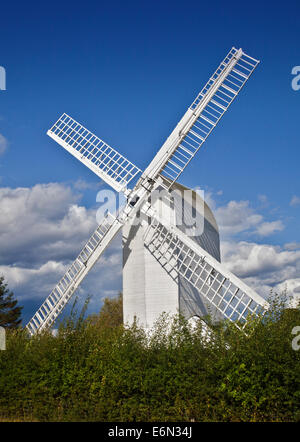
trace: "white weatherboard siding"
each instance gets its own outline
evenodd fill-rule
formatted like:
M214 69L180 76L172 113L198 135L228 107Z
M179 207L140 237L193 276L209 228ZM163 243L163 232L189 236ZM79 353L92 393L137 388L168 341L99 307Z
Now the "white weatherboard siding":
M144 245L143 237L148 225L132 225L128 223L123 227L123 305L124 323L132 323L136 319L140 325L146 328L151 328L159 316L164 312L171 314L181 313L188 319L195 316L202 317L208 313L208 303L192 285L182 277L172 278ZM193 198L197 199L202 217L204 210L203 233L193 238L198 244L220 261L219 235L217 224L211 211L207 205L196 192L193 192ZM178 224L181 209L180 204L175 205L175 209L170 208L167 201L160 206L162 213L175 223L175 216ZM185 188L177 183L176 190L182 192ZM211 308L210 312L215 315L215 311ZM156 208L158 203L153 203Z
M145 287L146 321L146 328L152 327L157 318L164 312L173 315L179 312L179 300L178 283L172 279L146 247L144 247L145 265ZM161 204L157 201L153 203L153 208L158 211L160 211L162 217L170 220L171 224L175 225L175 211L170 208L168 202ZM143 227L144 230L147 227Z
M146 328L152 327L156 319L164 312L172 315L178 313L179 309L179 294L177 282L172 279L155 258L145 247L145 288L146 322Z
M132 323L135 317L136 317L140 325L146 326L145 286L145 250L143 238L143 228L141 227L132 226L128 222L123 228L123 311L124 323Z

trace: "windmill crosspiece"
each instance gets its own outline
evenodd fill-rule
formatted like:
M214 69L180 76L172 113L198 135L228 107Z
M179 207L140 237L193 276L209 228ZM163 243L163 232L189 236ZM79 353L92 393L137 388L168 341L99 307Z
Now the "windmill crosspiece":
M107 213L78 256L29 322L26 327L31 335L44 329L51 327L78 287L120 230L134 219L140 212L151 219L151 223L143 233L143 246L155 259L176 285L187 283L191 294L191 299L186 299L184 304L188 305L195 293L199 293L199 305L203 302L213 307L221 316L234 322L238 328L244 328L250 315L256 315L268 308L268 302L237 277L227 270L210 251L209 246L202 247L200 242L194 241L175 225L171 227L149 201L151 193L161 187L169 192L181 186L176 181L201 147L243 87L257 66L259 62L239 49L233 47L210 78L143 173L131 162L67 114L61 116L47 133L52 138L65 149L90 169L117 192L123 192L127 198L127 205L116 215ZM133 315L132 305L136 300L124 299L124 310ZM151 310L151 302L145 298L143 310ZM132 190L128 186L132 180L138 180Z

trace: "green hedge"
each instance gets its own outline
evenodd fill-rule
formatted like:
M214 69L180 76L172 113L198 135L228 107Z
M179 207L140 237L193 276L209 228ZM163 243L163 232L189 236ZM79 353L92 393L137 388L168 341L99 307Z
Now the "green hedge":
M62 325L56 337L47 332L29 339L23 330L9 331L7 339L7 350L0 352L0 420L61 421L300 421L300 352L292 349L292 329L300 324L300 310L286 310L276 301L262 321L253 320L246 336L230 324L219 324L209 342L201 336L201 328L192 330L181 316L174 318L168 327L168 317L161 318L149 339L137 325L125 329L121 326L98 327L95 323L81 318L76 322L72 319Z

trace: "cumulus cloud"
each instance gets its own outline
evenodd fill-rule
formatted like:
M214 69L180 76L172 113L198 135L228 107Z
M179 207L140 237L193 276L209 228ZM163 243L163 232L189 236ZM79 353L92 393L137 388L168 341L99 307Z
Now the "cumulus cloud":
M241 242L224 242L222 245L222 249L223 259L233 272L242 277L249 277L264 274L264 279L271 279L278 282L285 278L296 277L300 269L300 250L291 251L283 250L280 247L266 244L258 244L251 242L239 241ZM269 278L271 272L273 277Z
M27 267L0 265L0 274L4 274L6 279L9 283L9 286L19 293L22 300L43 300L50 292L64 274L71 263L76 257L80 250L78 249L72 260L65 262L53 261L49 261L33 268L28 266ZM111 246L109 251L103 255L95 266L82 286L78 293L83 295L88 294L98 295L100 292L102 297L107 295L107 293L113 291L114 286L116 285L114 292L115 295L119 287L115 284L121 276L121 264L120 239L117 239Z
M75 259L97 225L96 216L96 209L88 209L80 205L80 195L67 185L56 183L38 184L30 188L0 188L0 254L0 274L3 274L20 302L30 300L36 303L37 308L63 275L71 263ZM121 286L121 256L120 238L116 238L88 276L76 294L82 297L89 293L95 295L90 308L94 307L96 311L100 308L101 298L119 290Z
M231 271L246 282L250 286L263 296L267 297L272 289L281 293L286 288L290 295L296 294L299 286L298 281L300 270L300 243L294 242L279 246L261 243L265 237L269 237L277 232L282 231L285 227L282 220L267 221L260 211L251 206L249 201L230 201L224 205L217 205L212 193L209 193L209 202L219 225L221 244L221 255L223 264ZM265 208L268 202L267 198L263 195L259 195L258 199L263 205L260 209Z
M52 260L69 260L96 226L95 212L78 205L79 195L74 194L70 188L58 183L53 183L45 185L39 184L31 188L0 188L0 211L2 215L0 219L0 264L18 264L22 266L30 265L34 266Z
M268 236L276 232L277 231L282 231L284 228L284 226L281 220L277 220L277 221L268 222L264 222L258 226L254 233L256 233L260 236Z
M295 250L300 249L300 243L298 242L289 242L291 243L286 243L284 246L285 249L288 250Z
M254 242L238 241L239 242L232 241L226 241L221 243L222 260L223 264L231 271L239 277L243 279L248 285L252 287L265 298L269 295L271 290L281 293L286 289L290 297L294 296L297 292L300 282L299 276L300 272L300 248L293 250L285 250L283 247L266 244L258 244Z
M6 150L8 146L8 142L6 138L1 134L0 135L0 155L2 155Z
M103 187L103 183L102 181L94 182L88 182L84 180L81 177L74 182L73 187L77 190L81 191L88 190L88 189L95 190L101 187Z
M59 262L49 261L36 268L13 266L0 265L0 274L3 274L9 283L9 286L21 293L22 293L21 298L22 300L39 298L49 294L53 287L64 273L67 267L67 266Z
M216 207L210 194L210 203L217 208L215 208L214 213L222 236L226 238L242 233L246 233L248 236L253 235L257 235L261 237L269 236L284 229L283 223L281 220L269 221L265 221L264 217L253 208L248 201L229 201L225 206Z
M263 219L262 215L256 213L250 206L249 201L231 201L224 206L217 208L214 213L220 228L221 232L225 235L232 235L244 231L248 231L256 227L261 223Z

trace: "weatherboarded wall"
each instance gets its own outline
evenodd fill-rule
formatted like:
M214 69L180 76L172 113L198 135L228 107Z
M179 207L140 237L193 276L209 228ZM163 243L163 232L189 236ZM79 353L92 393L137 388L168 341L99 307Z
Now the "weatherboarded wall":
M171 314L181 313L188 319L195 316L201 317L210 312L216 319L218 316L215 310L210 308L203 296L182 277L178 277L174 280L165 270L144 245L143 237L147 228L147 222L143 224L133 225L129 223L124 226L123 231L123 311L125 323L132 323L135 318L142 325L147 328L151 327L160 314L164 312ZM199 245L220 261L220 249L218 228L214 217L208 206L197 193L193 192L192 197L187 203L198 209L197 218L202 227L196 236L191 236ZM175 198L173 208L168 201L163 201L160 205L161 215L166 216L183 231L191 233L189 227L192 221L187 217L183 220L182 211L184 207L180 198ZM182 196L184 187L177 183L176 192ZM191 209L188 213L195 217L195 213Z

